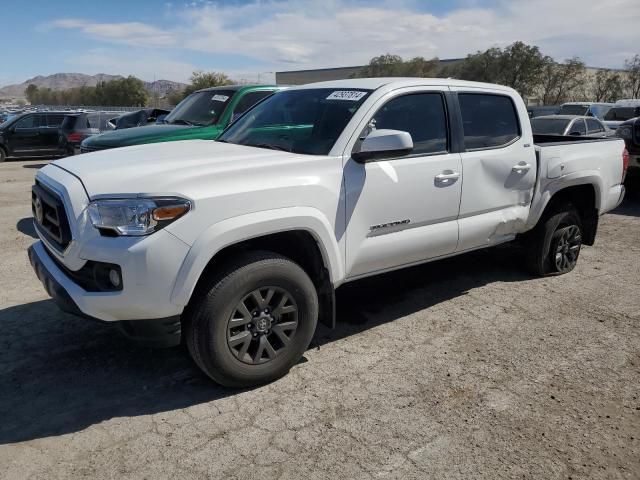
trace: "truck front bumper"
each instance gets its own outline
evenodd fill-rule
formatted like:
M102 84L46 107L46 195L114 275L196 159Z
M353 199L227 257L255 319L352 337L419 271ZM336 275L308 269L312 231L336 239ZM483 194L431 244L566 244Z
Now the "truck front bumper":
M53 260L40 240L29 247L28 256L35 273L47 292L62 311L80 317L99 321L114 322L125 336L148 346L163 347L169 347L179 344L181 335L180 320L181 307L175 307L175 314L158 318L151 318L130 320L126 318L111 318L105 319L105 305L113 305L114 310L113 315L120 315L129 300L125 291L117 292L86 292L80 287L59 268ZM166 311L167 306L162 306L162 312ZM150 317L155 312L150 311Z

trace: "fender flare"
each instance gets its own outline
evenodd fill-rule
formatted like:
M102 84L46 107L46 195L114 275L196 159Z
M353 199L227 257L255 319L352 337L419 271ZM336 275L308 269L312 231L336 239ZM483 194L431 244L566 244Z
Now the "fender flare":
M333 229L324 215L317 209L310 207L290 207L256 212L226 219L208 227L196 240L189 251L177 275L170 301L175 305L186 306L202 273L213 257L224 248L246 240L280 232L299 230L307 231L314 237L322 254L324 263L329 273L332 284L337 285L344 279L344 262Z
M570 187L586 185L590 185L594 188L595 194L595 207L598 211L602 210L604 200L603 195L604 187L600 172L593 171L583 172L585 171L560 177L546 184L542 190L535 195L534 203L535 207L532 208L529 217L528 225L531 229L537 224L553 197L559 192Z

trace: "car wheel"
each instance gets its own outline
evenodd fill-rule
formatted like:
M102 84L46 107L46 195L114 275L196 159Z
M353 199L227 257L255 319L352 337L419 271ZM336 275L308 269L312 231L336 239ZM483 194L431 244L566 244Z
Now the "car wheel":
M5 149L0 148L0 163L4 162L6 160L7 156L4 150Z
M196 364L210 377L221 385L232 387L247 387L263 384L283 376L300 360L311 340L316 328L318 313L318 300L316 290L310 278L299 265L287 258L271 252L255 252L241 257L230 263L217 274L211 276L198 288L183 317L186 344Z
M534 275L539 276L564 274L573 270L577 263L582 244L582 225L579 214L574 207L569 204L565 204L554 210L552 214L541 220L531 233L525 244L528 270Z

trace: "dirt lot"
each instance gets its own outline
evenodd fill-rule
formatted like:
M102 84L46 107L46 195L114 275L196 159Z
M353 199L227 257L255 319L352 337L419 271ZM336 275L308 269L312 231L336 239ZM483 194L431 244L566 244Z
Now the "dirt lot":
M25 249L35 240L30 221L29 189L41 161L0 164L0 430L0 477L8 479L41 478L201 478L462 479L477 478L584 479L640 479L640 196L631 194L617 211L603 218L596 246L584 249L577 269L567 276L532 280L520 270L518 250L504 246L353 284L339 292L339 328L333 332L321 330L316 344L286 378L256 390L234 391L216 387L196 369L183 349L151 350L127 343L112 327L62 314L50 301L29 266Z

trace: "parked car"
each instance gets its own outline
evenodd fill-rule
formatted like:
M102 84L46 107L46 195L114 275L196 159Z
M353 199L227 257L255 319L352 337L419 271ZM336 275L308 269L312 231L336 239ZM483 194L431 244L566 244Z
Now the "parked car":
M35 226L40 240L29 248L30 262L51 296L67 312L120 324L127 334L138 338L154 330L175 344L182 335L197 365L219 384L237 387L261 384L279 378L300 360L315 332L318 321L334 326L335 287L361 278L519 239L525 243L524 256L531 272L537 275L567 274L575 267L582 244L594 244L599 216L619 205L624 195L623 141L617 138L533 136L524 102L515 90L503 86L446 79L373 79L331 81L294 87L267 98L229 126L217 141L176 142L88 154L85 159L61 159L39 170L32 191Z
M58 131L67 112L47 111L21 114L0 125L0 162L11 157L26 157L57 156L65 153L59 149Z
M550 106L531 106L527 107L527 111L530 118L533 118L541 116L552 115L558 114L560 107L559 105L552 105Z
M67 153L67 155L73 155L79 153L79 148L82 141L87 138L93 135L99 134L108 130L107 123L112 116L114 112L101 112L85 112L67 113L61 125L59 133L59 144L60 150Z
M558 114L563 115L588 116L597 118L602 120L613 104L609 103L581 102L567 102L562 105L558 113Z
M165 109L147 108L117 116L111 120L114 125L114 130L131 128L153 124L157 121L158 117L164 118L170 111Z
M531 119L531 125L534 134L545 135L579 136L600 137L606 137L613 136L615 132L607 128L605 124L596 118L592 117L565 115L551 115Z
M215 139L230 122L234 118L243 113L256 103L283 87L261 85L263 86L234 86L216 87L198 91L190 95L177 105L165 118L163 124L131 128L124 130L117 130L88 138L81 144L81 152L87 152L125 146L190 139Z
M624 122L619 126L615 134L626 142L625 143L630 173L634 176L640 176L640 117L635 117Z
M608 127L615 130L625 121L640 116L640 99L629 99L625 100L621 100L617 101L604 117L605 123Z

